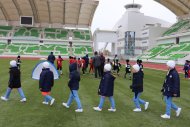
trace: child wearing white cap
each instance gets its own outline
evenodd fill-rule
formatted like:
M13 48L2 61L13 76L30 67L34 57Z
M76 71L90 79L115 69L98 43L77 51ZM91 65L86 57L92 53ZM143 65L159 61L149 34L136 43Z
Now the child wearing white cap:
M46 105L48 105L50 101L50 106L53 105L53 104L55 100L54 98L50 96L52 87L53 87L54 83L54 77L53 72L50 70L49 65L50 67L49 62L45 61L47 62L43 62L43 67L42 71L40 75L39 88L41 92L41 93L44 97L44 101L42 103Z
M173 61L168 61L166 64L168 68L168 74L167 72L166 78L164 82L163 87L161 91L163 94L166 105L166 111L164 115L161 115L162 118L166 119L170 119L171 112L171 108L175 110L176 112L176 117L178 117L179 116L181 112L181 108L176 105L172 102L173 97L180 97L180 80L179 75L176 69L175 68L175 62Z
M143 78L140 72L139 73L140 68L138 64L136 64L132 66L133 77L132 80L132 85L130 87L134 93L135 94L133 100L136 108L132 111L137 112L141 112L141 108L140 104L144 105L144 109L147 110L149 105L149 102L145 102L144 100L140 99L140 95L142 94L143 90Z
M0 97L2 98L1 99L4 101L8 101L9 97L11 93L12 89L16 88L18 91L21 97L21 101L20 99L21 102L26 102L26 98L22 89L21 86L20 71L17 66L17 62L15 60L11 60L13 61L10 61L10 67L11 65L9 73L10 77L9 75L9 81L7 90L5 95Z
M108 110L108 111L113 112L115 112L116 111L114 97L113 99L114 87L114 82L115 78L111 73L111 65L109 64L105 64L104 69L104 74L100 82L98 93L100 96L100 102L98 106L99 107L96 107L92 108L96 111L102 111L103 105L106 97L108 97L111 104L111 108L109 109Z

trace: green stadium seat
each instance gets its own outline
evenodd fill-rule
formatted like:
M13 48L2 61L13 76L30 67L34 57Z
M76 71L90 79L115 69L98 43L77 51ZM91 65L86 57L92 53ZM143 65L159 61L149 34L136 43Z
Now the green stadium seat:
M54 33L46 33L45 37L48 39L55 39L56 38Z
M86 52L86 48L82 46L74 46L74 54L77 55L84 55Z
M35 37L39 37L39 33L40 35L39 30L35 29L31 29L31 36Z
M60 46L56 46L55 49L57 51L61 53L59 54L56 55L67 55L69 53L66 46L62 45L63 46L58 45Z
M86 40L90 40L90 35L86 35Z
M0 50L4 50L6 48L7 44L3 43L0 43Z
M0 26L0 37L6 37L8 34L13 28L12 26Z
M170 35L179 31L181 29L186 27L184 26L189 26L190 25L190 21L188 20L182 20L178 22L171 26L167 31L163 33L163 37L164 36Z
M12 44L8 45L6 49L8 50L6 51L12 54L19 54L20 52L20 45L19 45Z
M51 33L55 33L56 31L56 29L54 28L45 28L44 31L46 33L50 32Z
M160 55L161 56L165 56L169 55L173 52L174 52L178 51L184 47L184 45L176 45L178 46L174 45L174 47L172 47L167 50L163 51Z
M39 51L39 46L37 45L28 45L24 53L29 54L37 54L36 50L37 51Z
M73 33L74 35L74 39L85 40L91 40L90 36L90 32L80 30L79 32L79 30L75 30Z
M9 31L13 29L13 27L11 26L0 26L0 30L5 30Z
M61 31L61 33L56 34L56 38L59 39L66 39L66 38L68 34L68 32L66 31Z
M22 27L23 28L19 28L14 34L15 37L22 36L26 36L23 34L27 31L26 28Z
M8 33L7 31L0 31L0 37L6 37Z

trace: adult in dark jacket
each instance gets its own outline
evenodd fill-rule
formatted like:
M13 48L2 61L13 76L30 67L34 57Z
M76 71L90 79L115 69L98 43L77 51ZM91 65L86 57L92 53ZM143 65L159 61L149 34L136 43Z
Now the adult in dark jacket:
M14 90L14 88L18 89L18 91L21 97L21 100L19 101L24 102L26 101L26 98L23 91L21 87L21 84L20 71L17 66L17 62L15 60L11 60L13 61L10 61L10 67L11 65L9 73L10 77L9 75L9 81L7 90L5 95L0 97L2 98L1 99L5 101L8 101L10 94L13 88Z
M96 79L98 74L100 78L101 76L101 60L100 56L99 56L97 51L93 54L95 55L93 59L93 63L95 71L95 77Z
M144 100L140 99L140 96L143 91L143 77L142 77L140 72L140 68L138 64L136 64L132 66L133 77L132 84L130 87L134 93L135 94L133 100L136 108L132 111L136 112L140 112L141 110L140 104L144 105L145 110L147 110L149 105L149 102L145 102Z
M71 91L69 97L68 101L66 102L68 103L64 103L63 101L62 105L67 108L69 108L74 98L77 104L77 110L76 108L75 112L83 112L82 106L78 95L79 86L80 78L80 74L77 70L77 63L72 63L74 64L70 64L69 69L70 72L69 77L68 87L69 87Z
M168 61L167 64L168 70L168 74L167 72L166 78L164 82L162 90L161 90L163 94L166 105L166 111L164 115L161 115L162 118L166 119L170 119L171 109L171 108L175 110L176 111L176 115L177 117L179 116L181 112L181 108L180 108L173 103L172 100L173 97L180 97L180 80L179 75L175 68L175 62L173 61Z
M105 57L104 57L103 53L100 54L101 64L100 68L101 70L101 76L103 76L104 70L105 61Z
M49 55L47 60L53 64L54 64L55 59L56 59L54 55L53 56L53 52L51 52L50 55Z
M40 76L39 84L39 88L41 92L44 97L44 101L41 103L48 105L50 101L50 105L54 105L53 104L55 100L54 98L50 96L51 92L50 94L52 88L54 84L54 77L53 73L49 68L49 64L48 62L44 62L43 64L43 68L41 73Z
M89 63L89 58L87 53L86 56L83 57L85 61L85 72L87 70Z
M116 111L115 104L113 96L114 92L114 82L115 78L111 73L111 66L110 64L106 64L104 67L104 74L100 82L99 89L98 88L98 93L100 96L100 102L98 107L96 107L92 108L96 111L102 111L103 106L105 99L105 97L108 97L110 101L111 105L111 108L107 110L113 112L115 112Z

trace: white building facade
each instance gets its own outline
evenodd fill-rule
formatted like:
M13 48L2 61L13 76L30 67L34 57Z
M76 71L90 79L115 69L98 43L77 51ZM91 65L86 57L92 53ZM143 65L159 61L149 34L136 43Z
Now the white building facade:
M140 12L140 10L142 6L138 4L129 4L125 6L126 10L125 14L121 17L121 18L116 24L113 29L113 30L117 32L117 36L118 40L117 39L116 47L117 51L116 52L119 56L123 56L127 55L125 53L126 48L124 47L126 46L125 35L126 32L129 31L135 32L135 46L134 55L136 56L142 54L144 50L148 49L148 48L153 46L156 38L161 36L161 35L171 24L165 21L153 17L147 16Z

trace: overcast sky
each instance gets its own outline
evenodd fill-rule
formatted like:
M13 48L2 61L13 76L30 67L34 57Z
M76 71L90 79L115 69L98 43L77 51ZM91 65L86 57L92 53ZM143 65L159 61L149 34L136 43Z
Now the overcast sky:
M92 24L92 33L97 28L109 30L111 30L116 23L122 16L125 13L126 9L124 8L124 4L125 5L133 2L133 0L100 0L99 5L96 10ZM169 10L167 8L152 0L135 0L135 3L141 4L142 5L141 12L148 16L150 16L162 19L167 21L171 23L175 23L176 21L176 16Z

